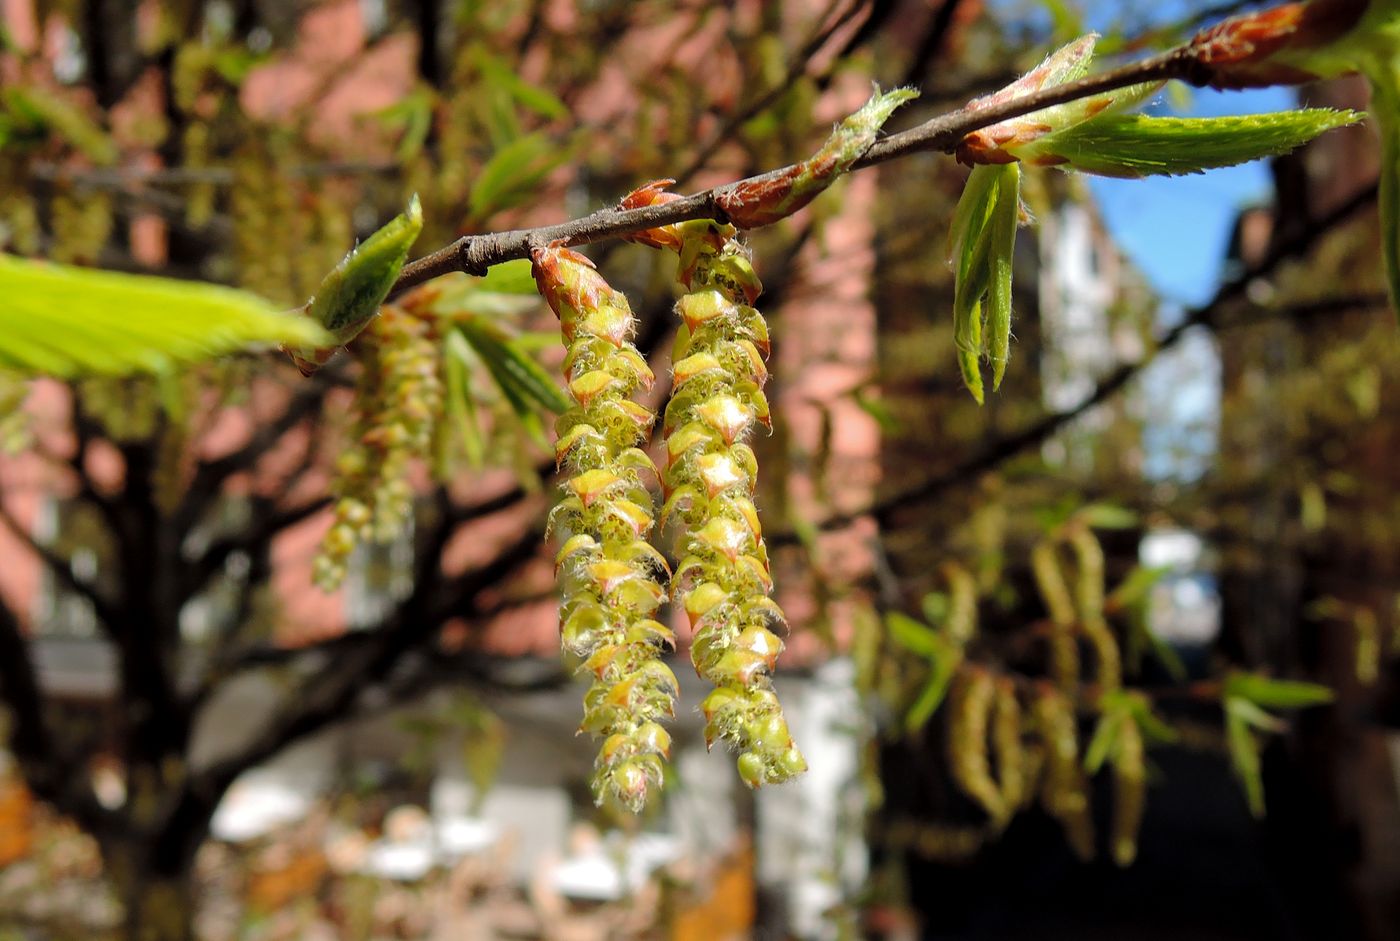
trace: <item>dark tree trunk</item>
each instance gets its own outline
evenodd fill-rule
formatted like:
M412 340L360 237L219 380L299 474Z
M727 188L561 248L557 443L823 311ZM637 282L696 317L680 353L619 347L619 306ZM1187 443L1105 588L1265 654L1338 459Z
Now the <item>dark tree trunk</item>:
M193 879L193 859L182 860L174 867L154 858L152 848L143 840L125 840L104 845L104 863L124 908L122 937L127 941L193 941L195 905Z
M133 792L127 806L137 815L143 808L153 812L149 818L128 817L123 827L99 838L106 870L125 910L122 937L127 941L193 941L197 902L194 880L194 856L207 837L214 810L223 792L221 788L204 794L186 782L177 789L169 785L162 787L152 775L131 775L128 780L140 789L145 781L145 793Z

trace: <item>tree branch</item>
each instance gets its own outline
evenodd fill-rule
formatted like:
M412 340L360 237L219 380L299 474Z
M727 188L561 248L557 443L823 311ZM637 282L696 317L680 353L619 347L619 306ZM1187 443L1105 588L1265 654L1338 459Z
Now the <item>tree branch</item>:
M294 695L288 697L286 709L246 748L191 778L189 788L204 795L218 797L244 770L262 763L293 742L340 720L369 685L385 680L404 653L429 636L440 625L425 608L435 579L420 576L413 592L383 629L368 636L365 644L341 655L302 684ZM538 550L539 534L531 527L502 551L494 560L460 579L461 596L469 598L506 577L523 560ZM429 563L418 568L436 570L436 554Z
M100 804L69 756L64 753L47 721L47 707L22 629L10 606L0 599L0 698L8 707L11 723L8 745L16 759L27 786L37 795L76 819L92 832L111 815Z
M82 597L92 606L97 617L108 628L115 623L117 611L113 603L92 584L79 578L73 573L71 562L41 543L24 527L14 517L7 508L0 504L0 524L24 544L65 587Z
M718 198L732 189L783 176L790 168L784 168L707 190L671 202L632 209L609 207L565 223L464 237L405 266L389 296L390 300L417 285L447 273L458 272L481 275L490 267L509 260L527 258L534 249L553 243L579 245L610 239L649 229L697 219L727 220ZM1010 101L982 107L965 107L876 142L852 167L860 169L919 152L952 151L967 134L996 123L1056 105L1135 84L1170 79L1191 80L1194 70L1188 51L1184 47L1095 75L1052 87Z

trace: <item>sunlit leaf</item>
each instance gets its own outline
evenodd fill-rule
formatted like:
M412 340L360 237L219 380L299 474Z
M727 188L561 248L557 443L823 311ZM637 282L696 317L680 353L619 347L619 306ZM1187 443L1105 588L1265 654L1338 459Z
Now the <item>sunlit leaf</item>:
M1364 116L1356 112L1325 109L1305 109L1267 114L1201 118L1152 117L1141 115L1109 114L1052 132L1031 141L1007 147L1020 159L1033 164L1052 165L1099 175L1128 178L1196 173L1287 153L1325 132L1360 120Z
M328 339L325 331L303 317L277 312L268 301L250 293L208 284L79 268L0 255L0 366L28 374L45 374L67 378L167 371L177 364L205 360L255 346L319 343Z

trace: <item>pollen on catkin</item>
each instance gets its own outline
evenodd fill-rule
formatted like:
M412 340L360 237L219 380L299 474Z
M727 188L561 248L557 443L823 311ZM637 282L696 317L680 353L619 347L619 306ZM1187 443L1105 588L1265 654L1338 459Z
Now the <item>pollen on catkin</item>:
M770 678L783 644L773 629L785 624L782 611L769 595L772 587L767 551L754 501L758 460L745 440L757 425L769 425L768 405L762 389L767 377L768 332L762 315L752 306L762 287L732 226L696 220L669 229L680 258L680 280L687 290L676 306L682 322L674 352L673 394L665 412L666 464L661 477L667 498L661 517L679 522L678 565L671 585L688 615L693 631L691 657L698 674L716 687L702 703L707 744L722 740L737 750L739 775L751 787L785 781L806 770L806 761L794 743Z
M671 738L657 720L674 714L677 680L660 658L663 648L674 645L673 633L653 616L667 596L660 579L669 573L663 556L647 541L654 524L654 505L645 481L657 471L642 448L656 416L630 397L653 383L652 372L630 339L636 323L624 295L612 289L587 258L566 248L550 247L533 253L533 273L540 291L559 319L567 350L563 368L573 406L557 420L556 459L566 473L563 498L550 515L550 531L563 541L555 562L561 591L561 630L563 647L583 660L582 668L593 676L580 728L604 738L595 765L592 786L597 804L639 812L662 786Z

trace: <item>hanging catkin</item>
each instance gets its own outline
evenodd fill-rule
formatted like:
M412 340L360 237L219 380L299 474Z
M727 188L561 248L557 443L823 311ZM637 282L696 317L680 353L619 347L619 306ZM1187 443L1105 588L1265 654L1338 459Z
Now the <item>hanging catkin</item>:
M540 290L559 319L567 349L564 365L568 391L575 404L557 420L556 459L567 472L564 498L551 515L551 530L564 540L556 561L562 596L562 643L595 679L586 696L582 728L604 738L591 781L596 802L638 812L663 783L663 761L669 754L670 736L656 720L674 713L676 678L660 658L662 648L673 643L671 631L652 617L666 596L659 579L667 571L664 560L648 541L655 513L645 480L656 474L651 459L641 450L655 417L630 396L653 383L653 373L629 339L636 325L625 296L611 288L586 257L564 248L547 248L533 253L533 272Z

